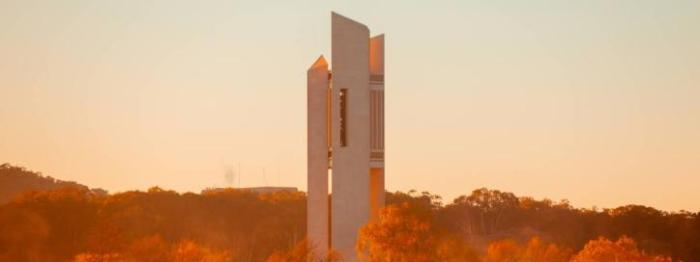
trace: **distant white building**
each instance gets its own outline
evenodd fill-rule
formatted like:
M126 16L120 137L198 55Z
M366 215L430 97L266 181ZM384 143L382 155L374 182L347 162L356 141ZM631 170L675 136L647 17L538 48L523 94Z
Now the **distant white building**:
M255 193L265 193L288 192L298 192L297 188L295 187L248 187L244 188L208 188L201 191L202 194L209 193L213 193L222 192L231 189L236 190L249 191Z
M308 182L307 236L317 254L325 255L331 247L340 253L346 261L356 261L355 246L359 228L377 217L384 202L384 35L370 37L368 28L364 25L332 12L332 40L331 69L322 55L307 71L307 131L308 141L307 150ZM332 203L329 211L328 197L329 177L332 177Z
M257 193L265 193L286 192L296 192L298 191L296 187L250 187L246 188L237 188L240 190L245 190Z

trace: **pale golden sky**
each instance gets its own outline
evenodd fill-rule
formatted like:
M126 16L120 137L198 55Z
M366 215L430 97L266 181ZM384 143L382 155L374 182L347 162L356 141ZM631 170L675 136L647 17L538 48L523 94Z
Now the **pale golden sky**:
M331 9L368 25L373 33L386 33L387 189L392 190L424 189L451 199L481 186L537 197L566 198L578 207L611 207L634 202L663 209L700 211L700 2L696 1L414 1L268 1L99 1L61 1L5 0L0 4L0 160L114 192L155 186L195 192L209 186L226 186L225 170L242 166L241 186L286 185L305 189L306 68L321 54L330 54L330 13Z

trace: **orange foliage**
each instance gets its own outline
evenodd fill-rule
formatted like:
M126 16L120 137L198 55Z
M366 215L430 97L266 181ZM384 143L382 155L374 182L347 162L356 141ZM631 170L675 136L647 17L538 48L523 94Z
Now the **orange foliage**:
M429 211L417 208L406 203L398 205L394 205L384 208L381 212L379 221L375 223L371 223L361 229L357 248L359 254L369 261L429 261L434 257L436 242L434 231ZM366 251L368 256L363 256Z
M115 253L98 254L86 253L82 253L77 255L74 259L74 262L123 262L126 260L121 254Z
M276 251L271 255L267 258L267 262L274 262L297 261L316 261L316 254L313 253L306 240L303 240L295 245L294 247L288 250L280 251Z
M385 207L381 212L378 220L368 224L361 229L358 237L357 248L358 256L364 261L436 261L475 261L476 257L469 247L458 238L447 234L435 225L433 210L431 210L430 205L421 204L420 200L415 202L405 202Z
M188 262L216 262L231 261L232 257L229 252L210 249L190 240L182 240L174 244L169 244L160 235L154 235L136 240L122 253L108 253L104 254L90 253L86 253L78 254L73 261L79 262L106 261L126 261L163 262L167 261Z
M307 261L322 261L329 262L342 261L339 254L335 251L331 250L325 258L321 258L319 254L314 253L313 250L306 239L304 239L296 244L291 248L287 250L274 252L269 258L268 256L267 262L294 262L298 261L302 262Z
M543 242L539 237L534 237L524 245L522 245L511 239L496 241L489 244L486 254L483 259L484 262L530 261L553 262L565 262L569 260L572 252L568 249L559 247L554 244Z
M40 261L49 258L45 255L47 251L46 244L50 234L49 230L49 226L46 220L34 212L16 209L0 210L0 261L11 261L15 260L22 261Z
M615 242L603 237L601 237L596 240L592 240L586 244L584 248L572 259L572 262L584 262L607 261L627 261L650 262L670 262L673 260L669 257L649 255L643 251L638 249L636 241L624 235Z
M66 183L9 165L0 165L0 201L23 189L31 190L0 204L0 261L266 261L304 261L317 259L304 242L306 227L306 199L303 192L260 194L233 189L198 194L177 192L154 187L145 192L133 191L108 195L103 191ZM629 205L611 209L575 209L566 201L537 200L527 197L518 197L511 193L481 188L443 207L440 197L426 192L386 193L387 207L382 211L379 219L363 227L359 233L357 248L361 257L369 261L476 261L478 252L484 261L567 261L571 255L569 247L582 250L573 256L573 261L633 260L638 261L671 261L668 257L648 254L667 254L685 261L700 261L700 214L683 211L670 213L639 205ZM531 240L524 243L508 240L492 241L503 238ZM336 261L339 255L332 252L326 260ZM616 238L628 234L614 242L600 236ZM552 243L546 242L531 236L541 236Z
M195 262L199 261L204 262L232 261L232 256L230 252L212 249L208 247L201 246L201 245L193 241L189 240L182 240L174 246L172 253L172 261L185 262Z
M10 201L19 194L30 191L43 191L69 187L72 187L92 191L92 193L100 195L106 195L107 191L98 188L94 189L89 189L85 186L71 181L64 181L53 178L49 176L43 176L41 173L33 172L22 167L13 166L6 163L1 165L0 166L0 204L4 204Z
M73 259L83 261L227 261L231 260L262 261L274 251L284 248L304 237L305 227L305 198L303 193L281 193L259 194L234 190L199 195L190 193L184 194L152 187L148 192L135 191L103 196L86 188L68 187L47 191L30 191L8 203L0 206L0 261L68 261Z

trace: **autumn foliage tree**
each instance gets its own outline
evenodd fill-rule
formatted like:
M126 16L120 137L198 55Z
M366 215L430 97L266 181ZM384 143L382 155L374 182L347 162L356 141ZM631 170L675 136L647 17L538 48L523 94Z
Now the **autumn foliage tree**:
M290 262L294 261L307 262L315 262L319 261L328 262L333 262L342 261L340 254L333 250L329 250L329 252L324 256L320 254L315 253L306 238L296 244L292 247L285 250L280 250L276 251L271 255L267 258L267 262Z
M304 192L260 194L234 189L196 193L180 193L155 187L145 191L132 191L110 194L71 182L65 183L16 166L0 165L0 194L6 202L0 203L0 261L266 261L300 261L316 259L302 243L306 232L306 197ZM610 259L637 259L641 261L667 261L672 258L684 261L700 261L700 213L687 211L667 212L640 205L627 205L611 209L574 208L565 200L556 201L517 196L512 193L481 188L443 205L441 197L425 192L387 192L385 209L378 220L366 225L359 234L358 248L362 257L370 261L509 261L565 261L570 253L575 261L604 261Z
M233 189L200 194L180 193L155 187L146 192L134 191L105 195L85 187L70 187L24 192L9 202L0 206L0 261L69 261L74 259L84 261L127 261L131 258L140 258L132 261L200 261L263 261L275 250L291 247L305 236L305 195L301 192L285 192L262 194ZM0 178L4 175L3 170L9 170L14 173L16 169L0 168Z
M506 262L527 261L550 262L567 262L571 256L572 252L570 249L558 247L558 246L552 243L547 243L543 241L538 237L534 237L524 244L521 244L511 239L500 240L493 242L488 245L487 251L483 258L482 262Z
M98 188L90 189L86 186L70 181L64 181L56 179L50 176L45 176L40 173L31 171L25 168L11 165L6 163L0 165L0 204L4 204L9 202L20 193L31 191L44 191L70 187L93 191L91 192L98 195L106 195L107 191Z
M406 202L402 204L389 206L382 210L379 221L375 223L371 223L360 230L359 240L357 246L359 255L368 261L429 261L435 256L436 244L436 236L429 212L415 207Z
M436 225L434 219L434 214L436 206L433 202L434 198L428 194L424 194L415 201L407 201L390 205L383 209L378 220L372 222L360 229L357 245L358 256L364 261L433 261L437 260L444 261L465 261L476 260L474 253L458 238L449 235Z
M458 197L452 202L438 209L437 220L440 225L458 234L476 246L486 246L490 243L505 238L528 239L534 236L540 236L560 246L580 250L590 241L602 236L611 239L616 239L624 235L637 240L639 248L655 254L666 254L684 261L700 261L700 214L685 211L675 212L665 212L641 205L628 205L611 209L583 208L573 208L567 200L555 201L547 199L537 200L530 197L517 197L511 193L482 188L475 190L469 195Z
M78 254L75 258L75 262L91 262L124 261L135 262L139 261L150 262L165 262L169 261L180 262L224 262L233 260L230 252L223 250L215 250L190 240L182 240L176 243L170 243L166 241L159 235L155 235L139 239L130 244L129 248L119 253L84 253Z
M614 261L627 261L650 262L672 262L673 260L668 257L648 254L644 251L638 249L636 241L628 237L624 236L614 242L606 238L602 237L588 242L585 246L571 261L576 262Z

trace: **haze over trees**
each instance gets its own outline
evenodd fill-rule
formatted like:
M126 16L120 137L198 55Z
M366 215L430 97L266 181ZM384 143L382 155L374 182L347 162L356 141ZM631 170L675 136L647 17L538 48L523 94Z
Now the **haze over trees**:
M306 229L306 201L304 192L259 194L233 189L202 194L180 193L155 187L145 192L133 191L110 194L74 183L57 183L61 186L25 187L20 194L16 181L43 180L43 175L6 164L0 167L0 195L15 195L0 205L0 261L304 261L314 256L304 241ZM361 229L357 247L366 261L543 261L604 261L609 259L644 261L700 261L700 214L688 212L666 212L643 206L631 205L602 210L574 208L565 201L538 200L495 190L477 189L446 204L436 195L426 192L387 193L387 204L379 220ZM334 253L330 261L340 260Z

